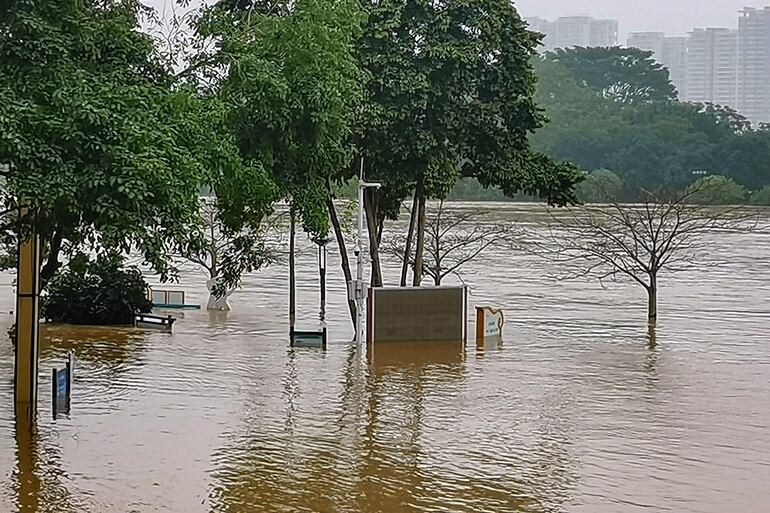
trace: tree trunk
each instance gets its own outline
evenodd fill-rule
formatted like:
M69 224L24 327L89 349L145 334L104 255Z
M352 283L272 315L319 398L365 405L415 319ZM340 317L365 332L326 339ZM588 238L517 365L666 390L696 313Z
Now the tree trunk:
M650 276L650 284L647 289L648 295L648 324L651 326L656 326L657 322L657 280L655 276Z
M379 229L378 217L377 192L373 189L367 188L364 193L364 203L369 241L369 248L371 263L371 287L381 287L383 283L379 252L379 241L381 232Z
M417 216L417 210L418 196L416 190L413 199L407 238L405 244L400 284L401 287L406 287L409 264L411 254L413 238Z
M440 244L440 239L436 236L432 250L435 253L431 256L435 259L433 275L434 273L434 286L440 286L442 281L442 269L441 265ZM438 229L436 235L438 235Z
M413 286L420 286L423 275L424 250L425 240L426 216L426 200L424 194L420 192L418 200L417 236L414 265Z
M296 314L295 267L295 213L293 207L291 207L290 214L290 232L289 255L289 318L290 328L292 332L295 325Z
M48 256L46 262L40 272L40 290L43 290L51 279L61 267L61 263L59 259L63 241L63 236L60 230L56 230L53 235L48 250Z
M434 224L431 227L431 236L433 237L431 250L434 261L434 286L441 286L442 275L441 241L441 226L444 204L442 200L437 211Z
M356 305L355 298L350 296L350 289L349 285L353 279L349 258L340 221L331 195L327 200L327 207L338 246L341 259L341 266L346 283L347 299L351 320L354 327L356 323Z

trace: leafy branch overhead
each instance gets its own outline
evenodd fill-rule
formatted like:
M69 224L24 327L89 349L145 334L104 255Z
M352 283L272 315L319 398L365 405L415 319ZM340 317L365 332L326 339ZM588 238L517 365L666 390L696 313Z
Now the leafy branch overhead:
M197 216L198 194L201 186L226 181L228 176L245 172L233 138L221 129L223 109L215 102L200 96L193 87L175 86L173 76L159 58L153 39L139 30L140 21L152 13L138 1L80 1L49 0L15 2L0 9L0 161L10 164L7 182L10 194L37 208L37 226L50 249L49 261L51 273L59 269L58 252L62 247L95 246L125 251L136 250L165 277L171 271L169 255L189 245L191 236L200 233Z
M328 230L328 217L326 213L327 179L346 166L354 154L350 139L351 127L359 108L362 76L352 54L352 44L363 18L357 3L351 0L303 0L298 2L220 2L204 13L198 27L201 37L214 37L218 42L211 56L224 70L225 77L219 86L219 95L231 99L233 107L231 122L241 152L247 159L260 162L277 188L277 194L290 202L307 230L314 234L325 235Z

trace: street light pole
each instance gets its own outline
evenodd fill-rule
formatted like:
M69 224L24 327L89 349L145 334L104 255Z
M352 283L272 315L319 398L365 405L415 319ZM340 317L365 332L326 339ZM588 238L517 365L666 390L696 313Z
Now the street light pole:
M380 188L382 184L376 183L368 183L364 181L364 159L362 155L360 162L360 166L358 192L358 221L356 245L354 251L357 261L357 265L356 280L352 285L356 302L356 331L355 340L359 345L363 339L363 314L366 295L366 286L363 280L363 255L362 244L364 225L364 193L366 188Z

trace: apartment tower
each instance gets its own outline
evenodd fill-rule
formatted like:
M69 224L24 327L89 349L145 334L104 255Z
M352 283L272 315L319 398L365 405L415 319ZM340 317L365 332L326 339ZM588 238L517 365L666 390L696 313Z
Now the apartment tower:
M754 122L770 122L770 6L763 9L746 8L740 12L738 23L737 76L738 87L737 110Z
M710 103L724 105L735 106L737 99L737 73L738 31L722 28L707 28L705 29L695 29L690 35L688 43L686 63L687 89L686 99L693 102Z

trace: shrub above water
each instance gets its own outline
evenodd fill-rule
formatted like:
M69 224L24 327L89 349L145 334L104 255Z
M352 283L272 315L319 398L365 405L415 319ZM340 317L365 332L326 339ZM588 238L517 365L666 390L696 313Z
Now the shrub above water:
M42 316L50 321L84 325L111 325L132 323L135 314L150 312L152 304L147 298L148 286L141 273L136 267L124 267L124 259L119 255L104 255L92 260L81 254L72 259L65 270L52 279L47 288L48 293L42 300Z

